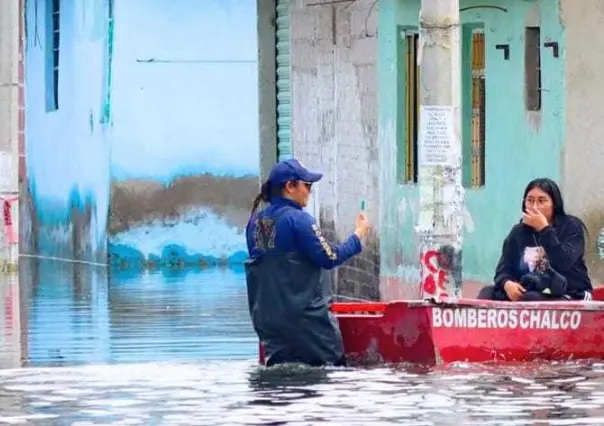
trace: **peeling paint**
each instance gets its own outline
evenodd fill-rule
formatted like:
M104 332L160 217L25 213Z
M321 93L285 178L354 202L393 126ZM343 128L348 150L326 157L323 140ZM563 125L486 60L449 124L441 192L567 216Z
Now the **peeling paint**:
M401 223L404 224L408 221L410 221L418 232L422 226L418 226L420 219L420 203L418 199L414 198L409 198L402 197L397 206L397 212ZM475 231L474 220L466 205L463 205L462 216L463 224L468 233L472 233ZM445 217L446 220L453 220L454 216L449 213Z
M600 231L596 244L596 249L600 260L604 260L604 228Z
M397 268L397 272L396 276L406 283L419 285L421 278L421 269L419 261L414 265L399 265Z
M258 192L259 158L257 67L257 18L256 1L219 0L167 2L163 1L129 0L119 2L113 19L113 9L109 10L110 24L105 45L110 73L103 74L103 87L107 92L104 98L104 121L108 123L111 137L111 202L109 232L111 263L126 268L147 268L167 266L181 268L243 262L247 256L244 230L248 219L252 200ZM198 41L209 38L215 42L200 46Z
M46 28L50 21L43 19L45 2L34 7L34 0L27 0L24 19L28 28L25 53L25 101L27 118L24 131L27 141L24 153L27 158L22 190L23 204L27 209L22 225L27 230L22 233L24 254L101 262L106 262L106 222L109 197L109 141L94 123L101 107L100 102L103 96L103 64L106 54L104 29L107 25L106 2L66 2L61 6L60 21L60 56L69 60L61 60L59 70L58 109L48 112L44 101L48 92L55 90L44 80L45 66L50 54L45 39L53 30Z

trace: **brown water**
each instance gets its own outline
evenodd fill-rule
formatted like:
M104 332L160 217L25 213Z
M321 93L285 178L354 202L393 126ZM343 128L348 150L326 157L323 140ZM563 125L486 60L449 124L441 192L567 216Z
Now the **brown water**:
M267 370L255 365L256 340L248 320L242 271L214 270L176 274L114 275L108 280L105 270L39 263L21 273L21 290L17 279L0 282L0 363L4 370L0 370L0 424L47 425L360 425L389 424L412 425L604 425L604 363L547 363L491 366L461 364L429 369L407 366L361 369L309 369L296 366Z

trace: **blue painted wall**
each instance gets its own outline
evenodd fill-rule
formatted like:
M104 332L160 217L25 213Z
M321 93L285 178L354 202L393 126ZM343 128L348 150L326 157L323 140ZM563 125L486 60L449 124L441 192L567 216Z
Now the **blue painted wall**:
M258 133L256 13L254 0L169 1L165 0L61 0L60 5L58 108L54 106L52 0L26 0L26 146L28 190L24 195L29 212L26 248L33 254L106 262L108 233L111 261L122 266L137 268L161 263L181 266L242 261L245 256L243 231L251 201L258 187L259 150Z
M103 113L107 99L108 87L106 68L108 52L108 0L86 1L64 0L60 2L60 26L58 92L58 108L53 108L50 102L54 96L52 50L52 0L27 0L25 5L26 41L25 55L26 109L25 149L29 187L27 193L31 224L23 224L31 228L31 241L25 245L34 254L101 261L105 261L107 216L109 197L109 148L107 128L103 123Z
M112 264L125 268L142 268L162 265L184 267L218 263L238 263L246 256L243 232L251 202L258 189L259 157L258 128L256 6L254 0L181 0L176 2L164 0L118 0L115 4L114 54L112 60L112 104L110 250Z

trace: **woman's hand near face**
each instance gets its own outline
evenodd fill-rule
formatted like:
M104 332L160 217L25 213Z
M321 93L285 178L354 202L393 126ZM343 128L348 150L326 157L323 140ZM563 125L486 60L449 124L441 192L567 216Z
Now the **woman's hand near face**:
M538 232L546 228L549 224L547 218L540 211L535 209L532 207L527 207L526 212L522 212L522 222L528 226L532 227L534 229Z

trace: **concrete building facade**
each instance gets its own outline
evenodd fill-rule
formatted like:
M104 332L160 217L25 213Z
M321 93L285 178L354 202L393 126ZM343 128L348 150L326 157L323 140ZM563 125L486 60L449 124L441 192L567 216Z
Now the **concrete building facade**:
M242 3L218 1L210 9L220 20L243 31L221 35L226 44L241 46L242 51L205 52L203 57L185 57L196 50L195 42L174 59L160 51L144 51L129 38L129 18L152 29L158 17L171 13L181 21L160 22L174 44L180 45L178 28L198 29L197 23L184 18L197 10L194 2L182 2L183 10L169 8L160 0L147 7L144 21L137 19L144 2L121 1L47 2L2 2L0 17L0 143L3 215L1 262L15 266L18 253L104 263L109 255L125 266L146 267L158 263L188 265L241 261L245 243L240 233L249 207L247 197L275 161L293 155L325 173L311 206L327 234L342 239L353 229L355 216L364 202L375 229L363 254L334 273L339 294L374 299L417 297L420 264L414 227L418 208L417 166L417 33L420 0L252 0L243 14ZM569 211L584 219L590 232L585 253L594 282L604 283L604 181L599 166L604 158L601 95L604 89L598 77L603 57L598 48L604 41L598 32L604 19L604 7L599 0L495 0L487 4L477 0L461 0L464 177L467 213L463 259L467 283L489 283L505 234L519 217L521 190L533 177L548 176L561 183ZM194 154L165 157L179 168L155 177L150 145L157 153L174 143L168 130L183 127L179 114L166 115L165 100L178 95L185 112L198 100L179 86L161 93L148 89L184 81L210 80L230 88L230 95L214 94L208 111L222 111L222 129L232 128L224 98L243 108L237 115L250 138L225 137L219 146L235 143L239 150L218 156L209 149L224 132L199 126L177 137L180 151ZM225 246L223 233L201 238L205 245L194 247L183 237L209 217L219 223L233 241ZM129 116L126 106L131 83L142 75L149 81L136 91L140 105L153 105L154 111ZM61 3L60 38L53 41L51 13ZM207 179L218 188L219 199L198 197ZM53 84L53 50L60 51L60 84ZM167 199L176 182L182 186L173 212ZM127 130L145 127L145 139L135 139ZM190 165L187 160L196 156L221 160ZM254 164L242 163L241 149L252 152ZM169 122L160 132L151 112ZM162 241L166 229L181 230ZM53 106L53 95L66 101ZM247 90L258 81L258 92Z
M378 94L377 67L377 3L370 1L357 1L348 5L344 4L298 1L260 1L259 12L261 156L265 159L262 168L265 176L272 163L266 153L277 153L272 157L282 159L292 154L309 167L320 169L325 175L323 180L313 188L314 212L325 234L332 238L343 239L354 230L354 222L363 202L376 231L370 237L363 253L334 272L337 293L344 296L374 299L379 298L380 254L378 229L379 219L379 167L377 98ZM262 44L264 37L270 43ZM285 109L283 99L289 102ZM283 58L284 51L289 57ZM284 88L289 92L283 95Z
M272 20L259 12L259 34L274 34L277 56L288 42L288 71L273 71L274 83L270 84L270 68L261 81L261 129L274 129L261 137L262 153L280 154L280 147L327 174L315 195L322 227L338 238L344 238L350 230L361 199L367 200L368 211L376 230L363 257L342 267L336 274L338 292L365 298L395 299L419 296L420 264L416 230L418 209L417 157L419 72L417 35L420 0L358 0L347 2L320 0L260 1L266 10L282 10ZM463 255L465 294L474 294L478 285L490 282L506 234L520 216L522 190L532 178L549 177L561 183L568 211L582 218L590 231L585 253L594 283L604 283L604 237L600 237L604 223L604 198L602 180L597 166L604 156L604 145L599 143L602 107L598 95L604 88L596 77L603 56L598 53L598 29L604 17L604 6L596 0L575 3L569 0L499 0L488 3L472 0L462 0L460 13L462 24L462 85L464 181L466 206ZM287 111L288 141L279 136L279 99L287 99L291 108ZM259 44L261 63L278 63L267 44Z
M240 264L246 256L244 231L258 178L256 1L250 0L181 1L176 3L166 0L24 0L21 5L9 0L1 4L10 11L2 14L1 31L11 32L12 38L2 38L3 76L1 112L9 125L0 125L2 140L0 147L0 169L9 173L1 155L17 160L17 141L24 142L21 169L21 255L73 261L133 270L181 269ZM10 188L0 190L1 194L17 194L15 174ZM200 45L199 40L214 40Z

